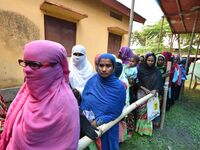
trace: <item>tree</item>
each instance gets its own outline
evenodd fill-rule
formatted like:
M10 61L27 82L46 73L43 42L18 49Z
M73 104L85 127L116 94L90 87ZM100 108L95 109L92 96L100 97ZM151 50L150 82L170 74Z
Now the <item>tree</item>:
M132 44L141 45L141 48L144 49L156 52L158 45L158 40L160 32L161 26L161 20L156 23L157 24L144 26L140 32L138 31L133 32L132 35L132 41L131 39ZM160 46L160 50L164 48L165 48L164 44L164 38L168 37L167 36L167 33L171 32L171 31L168 24L166 20L165 19L163 26L162 34L161 37Z
M178 36L177 34L172 34L170 27L166 19L165 19L163 23L162 35L158 35L161 33L160 32L162 21L163 20L160 20L156 23L153 25L147 25L143 27L141 31L136 31L132 33L131 38L131 44L141 45L139 46L141 46L139 50L143 50L142 53L144 50L146 51L161 52L162 51L168 49L171 51L173 50L173 46L175 41L176 43ZM180 43L181 47L188 45L190 42L190 40L191 34L181 34L180 37ZM193 44L197 45L198 41L198 39L196 35L193 42ZM160 43L159 50L157 51L158 45L159 37L160 36L161 36L161 39Z

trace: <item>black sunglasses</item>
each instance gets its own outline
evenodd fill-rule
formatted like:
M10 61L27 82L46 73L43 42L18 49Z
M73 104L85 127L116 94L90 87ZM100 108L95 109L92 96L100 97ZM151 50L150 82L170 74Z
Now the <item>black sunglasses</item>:
M31 61L27 60L18 59L18 62L20 66L24 67L28 66L32 69L35 70L40 68L41 67L46 67L53 66L57 64L57 62L49 63L43 63L35 61Z

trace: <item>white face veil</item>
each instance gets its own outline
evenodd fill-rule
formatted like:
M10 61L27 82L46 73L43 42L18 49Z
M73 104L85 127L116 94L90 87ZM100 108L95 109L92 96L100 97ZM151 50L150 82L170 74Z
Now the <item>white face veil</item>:
M89 78L93 76L93 70L92 66L88 60L86 56L86 48L84 46L80 45L75 45L72 49L72 53L69 65L70 74L69 75L69 80L72 87L72 88L76 88L78 90L82 93L83 90L86 83ZM74 53L80 53L84 55L79 56L75 56Z
M72 49L72 56L71 54L72 61L73 63L76 67L81 69L83 65L85 65L87 59L86 56L86 50L84 46L80 45L75 45ZM75 56L74 53L79 53L84 55L81 56Z

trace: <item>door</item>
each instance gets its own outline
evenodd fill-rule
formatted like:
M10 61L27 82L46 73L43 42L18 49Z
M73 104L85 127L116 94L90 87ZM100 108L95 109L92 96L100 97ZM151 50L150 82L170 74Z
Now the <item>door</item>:
M116 55L117 56L118 56L118 52L121 46L121 44L122 36L116 34L110 33L109 32L108 41L108 52Z
M71 55L71 51L72 47L76 44L76 23L71 22L63 20L49 16L45 15L44 17L45 29L45 38L46 40L50 40L55 41L63 45L67 51L67 56L70 57Z

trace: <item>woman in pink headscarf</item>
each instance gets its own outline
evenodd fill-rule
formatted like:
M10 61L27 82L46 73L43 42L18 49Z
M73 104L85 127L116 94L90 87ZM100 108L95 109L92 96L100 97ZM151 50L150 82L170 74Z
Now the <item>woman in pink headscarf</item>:
M19 60L19 64L24 67L23 69L25 77L25 82L9 108L3 132L1 136L0 147L1 150L46 150L44 149L53 150L76 150L78 144L80 128L79 121L79 115L78 104L68 84L69 80L68 74L69 76L68 64L66 58L66 51L64 47L58 43L45 40L37 40L39 41L34 41L27 44L24 49L24 60Z
M102 54L97 54L94 59L95 69L97 72L98 60L101 55Z

